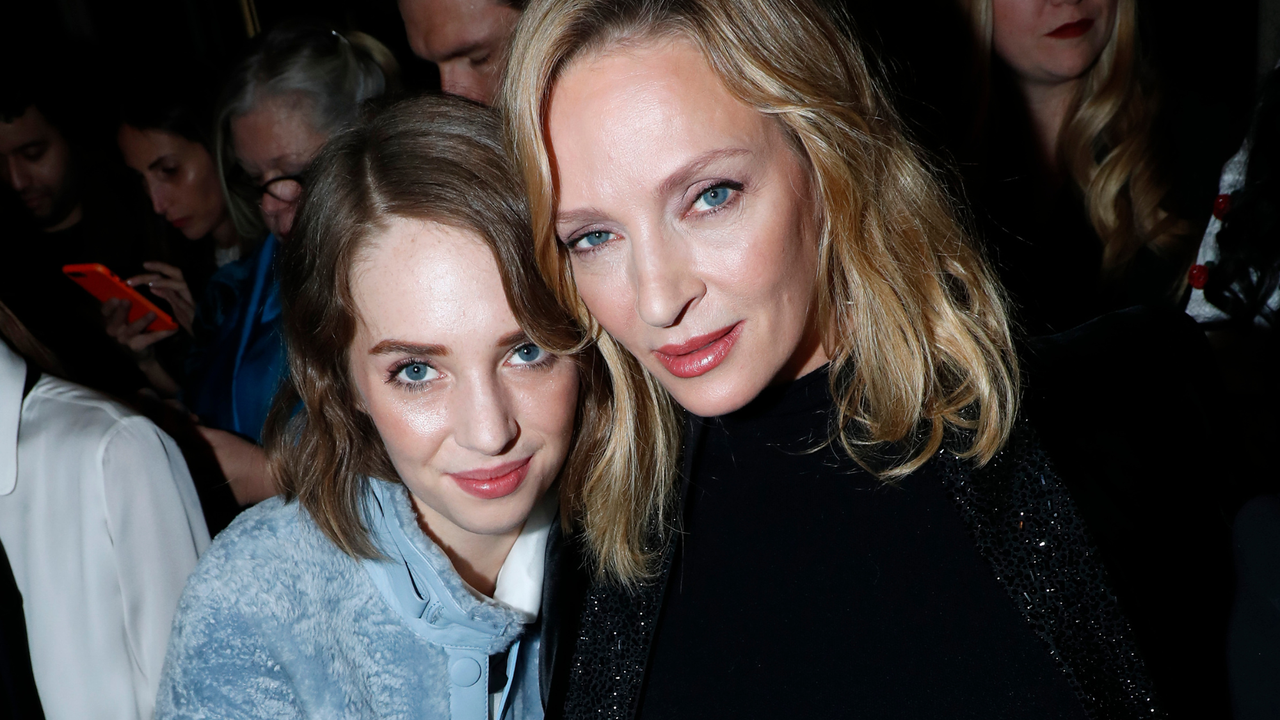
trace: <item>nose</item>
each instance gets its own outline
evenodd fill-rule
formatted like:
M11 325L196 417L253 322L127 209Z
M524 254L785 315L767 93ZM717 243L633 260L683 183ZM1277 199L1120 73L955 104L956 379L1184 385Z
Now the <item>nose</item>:
M260 208L269 227L279 236L286 236L290 234L296 204L283 201L269 194L264 192L262 196Z
M441 87L444 92L460 96L484 104L489 104L492 99L484 92L483 83L474 70L466 66L466 60L448 62L440 65Z
M31 182L31 177L21 162L14 162L10 161L5 163L7 167L5 174L5 179L13 190L20 192L30 186Z
M635 309L641 320L652 327L665 328L677 324L690 306L704 295L706 289L688 256L686 243L661 231L639 233L631 238L632 282L635 294Z
M165 216L170 203L166 195L162 191L155 189L150 189L149 193L153 206L153 211L158 215Z
M455 408L454 440L459 446L486 456L499 456L510 450L519 436L520 432L512 400L496 376L490 374L472 380L460 389Z

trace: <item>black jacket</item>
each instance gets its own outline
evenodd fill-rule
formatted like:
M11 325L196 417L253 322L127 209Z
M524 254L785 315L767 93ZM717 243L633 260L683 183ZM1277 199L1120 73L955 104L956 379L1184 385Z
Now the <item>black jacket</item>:
M1091 718L1162 717L1129 626L1108 586L1105 573L1071 499L1030 426L1020 422L1006 448L981 470L942 450L943 479L977 547L1030 626L1043 641ZM668 541L659 578L631 592L604 581L587 584L576 623L565 623L561 633L547 717L631 720L635 715L674 552L679 538ZM700 437L700 423L694 420L687 435L686 466Z

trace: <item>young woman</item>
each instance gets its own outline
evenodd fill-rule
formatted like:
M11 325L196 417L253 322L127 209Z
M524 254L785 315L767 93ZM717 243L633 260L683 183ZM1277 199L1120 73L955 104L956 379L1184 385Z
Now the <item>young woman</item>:
M495 113L460 99L438 97L404 101L345 131L322 153L293 238L281 248L280 272L291 379L276 403L267 435L273 465L286 495L250 510L221 535L187 588L171 646L157 717L287 717L541 718L547 680L541 669L552 647L540 633L544 575L554 576L555 481L564 472L580 472L599 445L591 423L605 401L585 355L568 356L583 339L534 270L523 191L503 152Z
M996 270L1020 307L1020 319L1031 333L1061 332L1110 310L1141 304L1171 304L1185 286L1181 279L1193 253L1188 226L1168 211L1167 180L1157 158L1152 129L1156 105L1138 50L1137 0L965 0L975 27L979 93L977 144L963 159L970 169L971 191L984 221Z
M148 292L164 300L188 337L192 334L197 298L202 298L206 283L217 268L240 257L242 240L231 218L220 184L212 150L212 99L208 97L209 84L196 75L174 73L157 78L154 71L148 74L152 82L129 90L124 98L117 141L126 164L141 178L154 210L189 241L185 247L164 248L168 263L152 258L143 265L149 272L128 278L129 285L145 286ZM144 329L154 318L148 315L131 324L127 322L128 303L112 300L102 305L108 333L130 350L153 389L169 399L180 395L179 379L188 343L160 346L177 349L158 357L156 344L179 331L148 333ZM170 92L156 92L159 87L176 88Z
M1148 717L1158 715L1145 673L1072 504L1028 428L1015 422L1018 382L1002 294L967 241L953 208L908 141L861 55L817 5L803 0L549 0L530 5L517 32L503 98L513 148L529 185L536 257L551 286L595 337L609 370L614 397L606 449L568 506L594 556L599 580L587 593L566 685L565 717L623 718L838 716L854 713L880 717ZM680 476L672 471L681 449L675 404L688 411Z

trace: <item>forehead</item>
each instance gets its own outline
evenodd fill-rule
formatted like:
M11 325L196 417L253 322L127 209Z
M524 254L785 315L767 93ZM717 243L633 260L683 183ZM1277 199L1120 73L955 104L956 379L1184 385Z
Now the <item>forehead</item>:
M0 121L0 153L6 154L21 146L31 142L40 141L52 141L60 137L56 130L47 120L37 107L30 106L19 116L8 122Z
M494 0L400 0L399 4L409 42L416 54L433 61L444 60L454 53L472 46L497 42L506 30L504 18L519 11Z
M580 171L626 171L634 181L639 175L651 182L660 181L697 156L716 150L733 149L757 150L770 147L782 136L776 123L732 95L707 63L699 49L688 40L677 39L654 41L593 54L570 63L553 89L547 119L549 137L566 196Z
M301 95L287 95L267 96L257 100L249 111L231 119L231 133L236 156L248 166L258 170L265 170L287 162L308 162L325 140L313 127L311 102Z
M164 155L184 153L190 151L195 143L174 133L152 128L141 129L125 124L120 127L118 139L122 152L130 159L146 156L153 158Z
M352 275L352 294L360 320L374 343L384 339L463 346L479 343L488 348L497 338L519 328L507 302L492 250L474 232L426 221L393 217L375 234L357 258Z

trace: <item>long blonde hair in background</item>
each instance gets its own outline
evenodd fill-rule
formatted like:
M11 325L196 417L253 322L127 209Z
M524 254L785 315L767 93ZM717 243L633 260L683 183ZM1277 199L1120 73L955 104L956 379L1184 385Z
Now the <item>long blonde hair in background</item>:
M553 230L557 204L544 123L551 88L570 61L623 44L676 38L694 42L733 96L778 121L809 168L817 203L819 265L815 308L828 356L835 409L832 438L854 459L889 480L912 472L940 449L948 427L963 432L955 451L980 463L990 460L1007 439L1017 410L1018 378L1002 292L968 241L950 201L904 133L894 111L871 76L863 55L812 0L547 0L530 3L517 30L502 97L512 149L529 187L537 263L554 291L598 341L615 391L611 433L597 465L582 482L574 507L601 572L626 582L644 577L659 546L650 531L671 523L680 435L675 406L658 381L594 321L575 290L569 256Z
M1059 159L1082 194L1090 222L1103 244L1103 277L1113 277L1121 272L1144 244L1176 262L1190 261L1189 225L1161 207L1170 188L1158 171L1150 135L1157 103L1143 81L1139 56L1136 0L1118 0L1114 27L1110 40L1093 66L1086 74L1059 136ZM978 70L985 114L986 95L990 92L990 67L993 50L994 18L991 0L962 0L973 22L979 52L974 64Z

